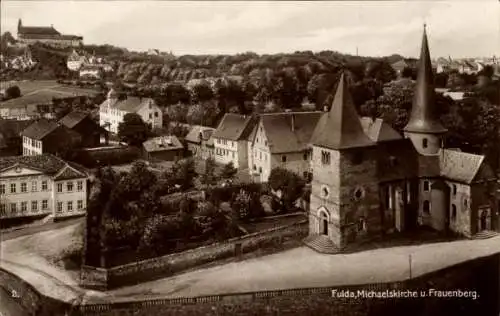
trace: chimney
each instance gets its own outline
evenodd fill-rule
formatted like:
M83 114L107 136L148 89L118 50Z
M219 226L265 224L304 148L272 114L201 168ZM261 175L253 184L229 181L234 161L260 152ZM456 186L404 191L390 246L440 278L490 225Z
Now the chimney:
M291 117L291 129L293 133L295 130L295 116L292 112Z

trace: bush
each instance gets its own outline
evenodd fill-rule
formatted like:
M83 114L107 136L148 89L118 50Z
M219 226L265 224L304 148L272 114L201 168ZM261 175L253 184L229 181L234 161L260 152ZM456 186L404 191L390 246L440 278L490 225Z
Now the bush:
M72 160L86 167L90 168L99 167L97 166L116 165L130 163L140 158L141 153L138 148L130 147L125 147L121 148L99 151L89 151L81 150L75 153Z
M15 85L16 86L12 86L6 89L5 92L6 98L9 99L17 98L21 96L21 92L19 87Z

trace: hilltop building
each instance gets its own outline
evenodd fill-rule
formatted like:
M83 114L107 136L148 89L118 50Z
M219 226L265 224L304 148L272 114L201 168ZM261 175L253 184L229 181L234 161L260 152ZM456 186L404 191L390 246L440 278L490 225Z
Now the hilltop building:
M56 30L53 26L47 27L43 27L23 26L20 18L18 22L17 36L17 40L23 44L27 44L42 43L57 47L80 47L83 43L83 37L74 35L68 35L62 34Z

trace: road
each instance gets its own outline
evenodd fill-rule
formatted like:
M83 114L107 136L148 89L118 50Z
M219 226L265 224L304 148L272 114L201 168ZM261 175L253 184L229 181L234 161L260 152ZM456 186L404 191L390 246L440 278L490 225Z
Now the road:
M0 286L0 316L29 316L29 314L22 306L18 304L17 299L13 298L11 294L4 288Z

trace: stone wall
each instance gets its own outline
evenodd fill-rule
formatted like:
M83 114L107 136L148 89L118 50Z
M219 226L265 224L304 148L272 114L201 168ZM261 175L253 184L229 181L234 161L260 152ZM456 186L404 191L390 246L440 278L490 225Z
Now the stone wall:
M80 306L81 315L109 316L122 315L174 315L178 316L217 315L325 315L362 316L371 315L395 315L416 316L467 315L498 316L500 309L500 293L499 289L500 265L499 254L467 262L407 281L379 284L317 288L292 289L208 296L204 297L164 299L136 302ZM350 298L333 298L331 294L332 290L348 290L357 293L358 290L374 291L397 290L427 290L432 288L439 290L468 290L477 291L478 299L452 298L402 298L398 299Z
M230 239L223 242L188 250L180 253L175 253L164 256L132 263L107 269L98 269L93 267L83 266L81 274L81 285L85 287L102 290L103 289L133 284L168 276L193 267L223 259L233 257L238 257L242 255L259 249L271 247L283 244L290 238L299 240L305 237L308 231L307 220L289 225L270 229L268 230Z

